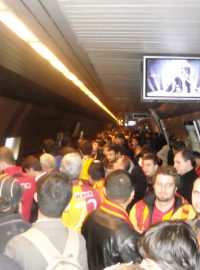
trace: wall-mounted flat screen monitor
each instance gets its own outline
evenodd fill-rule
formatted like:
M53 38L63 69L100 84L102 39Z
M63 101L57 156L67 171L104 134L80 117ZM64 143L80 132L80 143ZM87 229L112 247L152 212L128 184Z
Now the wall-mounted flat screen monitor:
M178 100L187 101L200 101L200 58L182 57L144 56L143 67L143 88L142 99L148 101L155 100L162 101L174 101Z

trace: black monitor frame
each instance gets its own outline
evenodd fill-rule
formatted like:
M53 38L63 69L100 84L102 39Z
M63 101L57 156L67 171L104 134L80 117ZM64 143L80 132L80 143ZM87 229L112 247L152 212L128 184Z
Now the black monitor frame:
M143 78L142 101L152 102L150 101L165 102L175 102L179 101L186 102L200 102L200 57L161 56L144 56L143 61ZM195 81L195 86L190 88L192 89L189 93L188 89L176 89L178 88L173 89L173 85L172 86L172 91L170 88L170 81L172 85L177 83L175 82L176 75L181 72L178 68L179 65L183 65L188 63L190 71L189 70L190 75L192 74L193 81ZM169 79L169 90L163 86L163 81L167 81L166 78L171 71L172 77L171 82ZM153 81L151 87L150 86L151 81L154 80L155 77L159 82L158 86L153 87ZM170 64L173 68L173 65L177 66L177 71L174 67L174 75L170 68ZM165 66L169 68L165 72ZM185 66L183 70L188 70ZM194 77L198 79L194 80ZM152 74L152 76L149 75ZM186 83L183 84L186 85Z

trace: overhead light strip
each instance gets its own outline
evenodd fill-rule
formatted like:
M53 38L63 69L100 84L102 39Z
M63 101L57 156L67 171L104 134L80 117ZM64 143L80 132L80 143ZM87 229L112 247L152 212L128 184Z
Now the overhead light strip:
M97 97L85 86L82 81L79 80L77 76L73 73L53 54L49 48L42 43L27 27L22 21L18 19L16 15L10 10L9 10L3 2L4 1L0 1L0 21L16 34L16 35L22 39L33 48L36 52L50 63L53 67L64 75L67 79L71 81L83 92L107 113L114 119L118 122L118 120L115 116Z

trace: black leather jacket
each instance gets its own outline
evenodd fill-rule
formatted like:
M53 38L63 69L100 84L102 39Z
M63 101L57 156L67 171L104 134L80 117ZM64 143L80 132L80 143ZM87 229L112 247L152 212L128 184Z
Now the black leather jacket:
M131 261L136 262L141 262L141 258L137 251L137 242L139 234L129 227L130 226L121 219L113 216L98 209L89 214L83 224L82 229L82 233L86 240L86 244L88 255L88 262L90 270L101 270L107 267L118 263L129 262Z

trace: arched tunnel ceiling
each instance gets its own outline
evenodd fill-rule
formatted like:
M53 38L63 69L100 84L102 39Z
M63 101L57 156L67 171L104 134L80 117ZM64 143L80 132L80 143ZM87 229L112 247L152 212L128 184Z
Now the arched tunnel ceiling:
M164 118L169 117L171 112L170 107L163 104L152 102L141 102L142 75L141 68L142 59L144 55L199 55L200 38L199 34L200 21L199 16L200 2L195 0L188 1L184 0L170 0L166 1L158 0L147 1L143 0L14 0L3 1L23 20L32 31L36 35L64 62L84 83L87 87L93 91L104 104L117 116L131 114L136 112L143 113L148 112L149 107L155 109ZM43 87L78 106L84 111L93 112L101 117L106 115L102 110L97 108L84 94L63 77L28 47L24 42L20 40L0 23L0 65ZM185 105L173 104L173 113L178 114ZM187 106L193 110L198 110L198 104Z

